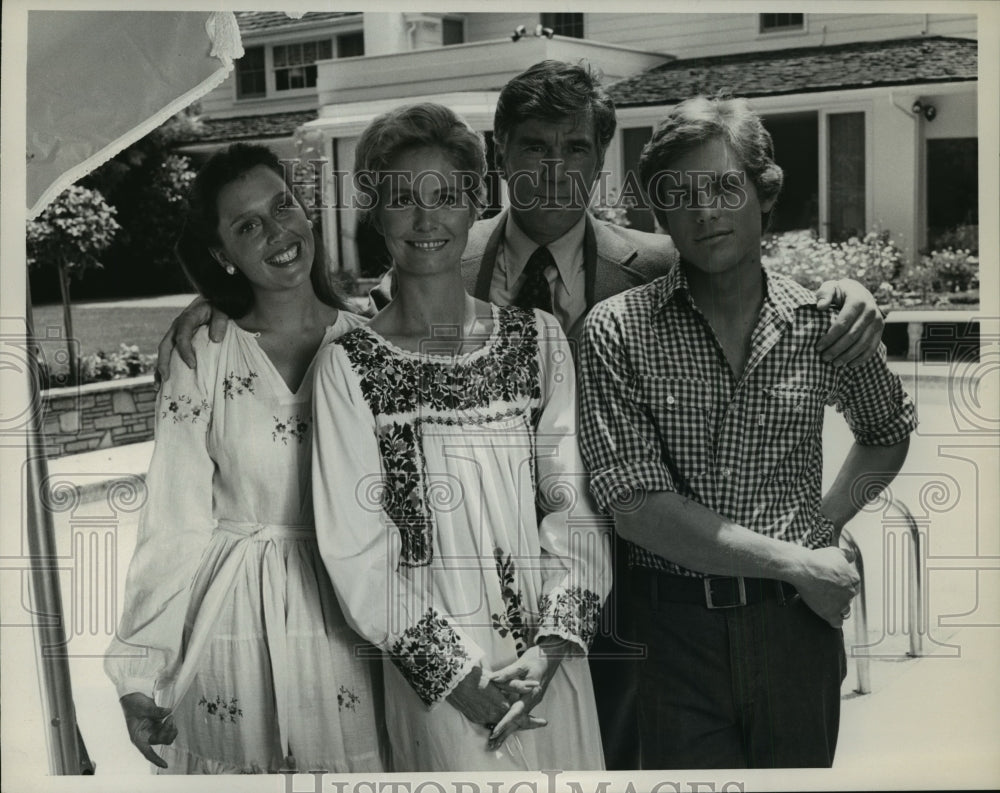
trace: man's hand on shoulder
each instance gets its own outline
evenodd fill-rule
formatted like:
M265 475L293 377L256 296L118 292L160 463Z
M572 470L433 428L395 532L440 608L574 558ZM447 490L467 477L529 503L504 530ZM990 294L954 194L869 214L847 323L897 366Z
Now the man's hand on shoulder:
M884 325L884 318L870 292L859 283L850 279L842 279L838 281L825 281L816 292L817 307L821 309L839 308L838 313L826 334L817 342L817 348L822 354L824 360L838 366L860 366L875 354L880 344Z
M193 347L193 339L199 328L204 325L209 325L209 337L214 342L219 342L224 337L226 324L229 318L226 314L212 307L208 301L198 296L171 324L167 332L159 344L155 376L159 382L166 382L169 378L171 356L176 348L176 352L188 367L194 369L196 365L196 357Z

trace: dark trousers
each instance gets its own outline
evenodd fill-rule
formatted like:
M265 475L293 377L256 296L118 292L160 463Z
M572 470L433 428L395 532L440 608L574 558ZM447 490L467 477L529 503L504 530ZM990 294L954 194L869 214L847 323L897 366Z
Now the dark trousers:
M625 634L623 605L629 600L626 591L628 584L625 543L615 534L614 559L614 585L603 609L601 623L588 655L597 708L606 768L611 771L640 769L639 729L637 707L639 661L642 649L630 643Z
M714 768L831 767L839 730L840 690L846 669L842 630L831 627L798 598L786 602L775 598L729 609L710 610L704 605L664 601L648 583L654 575L639 575L630 587L626 608L626 634L634 641L645 645L647 656L639 665L638 718L642 740L642 769Z

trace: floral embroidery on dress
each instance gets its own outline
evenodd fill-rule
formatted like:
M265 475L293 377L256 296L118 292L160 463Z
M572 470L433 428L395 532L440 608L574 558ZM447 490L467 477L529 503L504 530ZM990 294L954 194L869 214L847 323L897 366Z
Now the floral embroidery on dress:
M273 417L275 424L272 434L272 439L276 442L280 439L283 444L287 445L289 439L295 439L301 444L304 440L309 427L309 423L294 415L285 420L280 419L276 416Z
M382 494L382 506L399 531L402 543L400 563L405 566L424 566L432 561L433 514L426 505L425 481L421 474L418 458L418 446L413 425L393 423L381 429L378 438L379 447L385 473L385 487Z
M217 716L220 721L235 723L238 716L242 718L243 714L242 710L238 705L238 698L231 698L228 702L217 694L214 701L202 696L197 705L205 707L209 716Z
M256 372L251 371L245 376L238 375L234 372L230 372L223 380L224 399L232 399L236 396L246 393L250 394L254 394L254 381L258 376Z
M521 592L514 589L515 579L513 559L509 554L505 556L502 548L494 548L494 555L497 571L501 586L501 593L506 605L506 611L502 614L492 613L492 628L497 631L501 637L506 637L509 633L515 644L515 650L518 657L522 655L526 648L525 636L526 632L521 612L523 599Z
M345 708L355 712L357 704L360 702L360 697L341 684L337 697L339 711L343 711Z
M435 520L427 496L427 486L421 461L420 427L422 423L449 424L486 423L529 413L534 422L540 397L537 331L533 313L510 307L497 308L495 340L482 356L457 362L408 358L382 343L362 326L346 333L334 342L344 348L359 379L364 396L375 416L395 416L422 411L440 411L445 415L426 415L380 426L378 439L386 485L382 497L383 507L398 529L402 538L401 565L420 566L431 564ZM514 406L490 411L489 415L456 417L447 414L454 411L488 408L496 401Z
M459 637L446 618L433 609L428 609L425 615L413 626L405 630L400 638L390 648L391 658L423 702L429 706L437 702L451 689L453 680L462 670L470 658Z
M207 418L212 408L207 401L203 399L197 405L190 396L181 394L179 395L164 395L161 404L166 404L166 408L160 412L162 418L170 417L174 423L189 421L196 424L200 418Z
M594 592L585 588L574 586L555 591L554 598L548 594L542 596L539 601L539 610L542 617L538 630L539 636L552 632L566 636L578 637L586 646L590 645L596 633L601 611L601 598Z
M363 325L347 333L334 342L344 347L360 379L362 392L375 415L409 413L420 407L433 410L466 410L487 405L493 401L512 402L519 398L540 399L537 332L533 314L513 307L503 307L496 312L499 325L496 341L485 354L464 362L412 359L400 355L380 342Z

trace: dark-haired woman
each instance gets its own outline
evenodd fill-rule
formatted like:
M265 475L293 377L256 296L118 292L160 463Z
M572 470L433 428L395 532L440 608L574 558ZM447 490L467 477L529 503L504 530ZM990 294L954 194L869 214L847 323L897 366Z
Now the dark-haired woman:
M148 496L126 585L124 615L104 668L116 684L133 744L166 773L238 773L290 771L373 772L385 770L381 680L370 648L346 624L317 549L310 488L313 360L320 348L364 320L348 312L326 282L319 236L287 184L277 157L264 147L236 145L213 157L199 173L192 192L191 209L178 246L179 259L202 295L231 316L222 344L209 344L205 328L197 335L198 367L191 371L178 358L158 398L156 441L147 481ZM150 744L163 744L160 758Z

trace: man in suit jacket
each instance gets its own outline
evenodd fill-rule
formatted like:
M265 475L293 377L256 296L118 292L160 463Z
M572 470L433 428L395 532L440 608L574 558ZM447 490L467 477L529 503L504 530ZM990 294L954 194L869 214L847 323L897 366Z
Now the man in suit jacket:
M500 92L494 119L495 160L508 185L509 207L496 217L473 224L462 260L468 292L490 302L541 308L554 314L569 337L576 336L588 311L601 300L664 275L679 258L670 237L628 229L596 219L586 210L616 128L615 106L592 71L583 65L543 60L509 81ZM591 665L607 768L614 771L639 768L639 735L635 703L636 680L634 659L641 650L618 637L614 588L591 652ZM844 281L825 284L818 295L820 303L831 304L837 291L844 305L831 334L821 342L839 362L861 360L873 353L881 337L882 319L870 294L857 283ZM196 301L175 321L160 347L157 372L165 379L173 346L190 366L195 362L189 342L198 326L210 320L207 303ZM373 312L391 300L391 272L370 294ZM622 553L615 552L616 588L628 582ZM222 339L225 318L212 313L210 338Z

